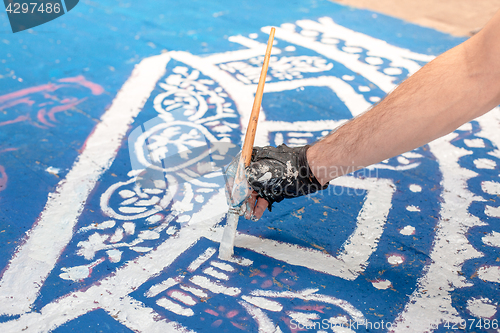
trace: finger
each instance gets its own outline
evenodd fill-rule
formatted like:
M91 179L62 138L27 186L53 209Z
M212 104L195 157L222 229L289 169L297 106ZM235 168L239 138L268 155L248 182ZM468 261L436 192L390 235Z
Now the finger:
M257 198L258 195L257 192L253 191L252 192L247 200L248 200L247 207L251 209L247 209L245 213L245 219L251 219Z
M268 203L265 199L259 197L256 205L253 212L254 218L256 220L260 219L267 208L269 204Z

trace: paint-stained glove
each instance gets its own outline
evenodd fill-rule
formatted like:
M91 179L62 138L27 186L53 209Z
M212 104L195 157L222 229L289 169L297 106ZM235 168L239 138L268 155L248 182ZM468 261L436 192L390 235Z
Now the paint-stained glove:
M271 207L274 202L279 202L286 198L292 198L309 194L317 191L326 189L328 184L322 186L314 176L308 164L306 154L309 145L293 148L291 148L283 144L277 147L265 146L267 147L254 147L250 164L246 170L247 179L250 186L257 192L259 196L267 200L269 204L268 208L271 212Z

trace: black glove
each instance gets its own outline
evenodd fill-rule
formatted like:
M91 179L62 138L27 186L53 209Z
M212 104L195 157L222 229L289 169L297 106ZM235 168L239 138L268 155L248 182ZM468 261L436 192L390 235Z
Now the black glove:
M284 144L277 147L265 146L267 147L254 147L250 164L246 169L247 180L250 186L257 192L259 196L267 200L269 204L268 208L271 212L271 207L274 202L279 202L286 198L292 198L309 194L317 191L326 189L328 184L322 186L314 176L308 165L306 154L309 145L293 148L288 147Z

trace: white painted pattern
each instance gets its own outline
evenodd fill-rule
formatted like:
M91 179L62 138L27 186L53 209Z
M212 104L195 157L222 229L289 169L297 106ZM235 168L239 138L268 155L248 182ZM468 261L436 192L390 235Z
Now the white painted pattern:
M474 172L463 168L458 164L458 158L470 154L467 150L455 147L449 142L457 136L455 132L429 143L431 150L438 160L443 177L443 186L446 190L441 194L444 202L441 206L440 218L431 256L432 262L425 270L425 275L419 279L418 288L412 294L404 310L397 318L393 327L395 332L406 332L408 327L422 332L430 330L440 324L446 322L459 324L462 319L458 314L457 310L452 306L450 292L458 288L472 285L459 273L464 262L470 259L481 257L483 254L471 246L466 237L467 230L472 227L485 225L485 223L469 213L467 209L473 201L485 201L482 197L475 196L467 188L467 180L478 175ZM495 109L477 119L481 129L477 136L486 136L494 143L496 147L500 147L500 132L498 128L500 123L499 108ZM450 258L449 253L455 253Z
M14 315L30 311L30 306L35 299L46 278L54 266L61 252L71 239L73 235L73 229L83 209L84 204L99 178L110 166L132 121L140 111L153 90L157 82L165 72L166 65L171 58L164 54L143 60L134 70L130 78L124 85L114 100L111 106L102 117L92 134L88 138L82 153L64 179L58 185L55 191L49 195L46 205L35 225L29 232L24 243L19 247L2 276L0 283L0 314Z
M177 323L156 319L156 312L127 295L168 266L202 237L218 241L221 232L216 226L227 210L223 192L214 187L211 192L204 188L197 189L196 193L213 193L202 210L186 217L189 224L179 230L169 227L170 234L177 233L155 249L135 246L148 254L120 267L114 275L106 277L86 290L71 293L43 307L39 313L26 313L40 287L31 282L42 284L71 235L68 226L65 237L56 244L54 252L41 265L38 258L30 258L29 248L45 248L36 238L52 230L48 219L55 217L54 205L67 204L61 194L51 195L42 216L42 222L31 231L27 242L16 254L1 281L0 296L17 296L14 301L0 302L0 313L21 314L19 319L0 324L2 331L19 331L27 327L26 332L47 332L70 320L86 313L97 307L101 307L127 327L139 332L184 332L188 330ZM230 61L246 60L263 54L263 44L238 35L229 39L251 48L202 58L183 52L172 52L143 61L119 93L112 107L105 113L99 126L89 139L85 150L58 188L65 191L75 191L75 175L89 172L85 160L91 158L99 163L101 169L94 169L76 192L75 206L69 206L65 216L73 225L77 222L82 206L95 182L111 163L128 125L139 111L164 70L170 57L186 64L217 81L235 102L243 129L246 126L256 85L242 83L217 66ZM473 200L483 200L468 194L463 198L457 198L456 193L463 193L464 183L474 174L458 166L457 159L468 152L448 144L453 134L430 145L438 160L444 176L443 186L450 191L443 194L442 214L432 258L434 262L427 267L425 274L407 306L396 322L398 331L405 331L405 325L413 325L417 331L425 331L434 324L444 320L459 320L451 304L448 292L466 284L457 273L464 261L481 255L469 245L464 235L467 229L482 222L469 216L465 210ZM355 232L345 241L341 254L336 258L312 249L242 234L238 234L237 245L291 264L303 266L349 280L355 279L365 268L382 234L388 212L392 206L393 183L383 179L355 179L351 177L343 177L336 180L336 185L365 189L367 193L364 205L358 216ZM394 79L379 71L375 60L365 63L333 46L313 40L322 32L324 40L344 39L351 53L360 47L367 50L372 59L388 58L394 67L402 67L412 73L418 69L418 64L412 60L427 61L433 57L411 52L339 26L330 19L324 17L318 21L300 21L297 25L315 33L305 36L290 29L279 28L278 37L299 46L308 47L368 78L386 92L394 88ZM270 298L297 298L333 304L342 308L357 320L363 320L363 314L347 302L327 295L320 295L311 290L299 292L270 292L257 290L250 296L242 295L240 303L258 323L260 332L281 332L260 307L277 310L279 302L270 302ZM315 79L305 79L268 83L265 91L276 92L307 86L327 86L344 101L353 115L359 114L371 105L347 83L339 78L326 76ZM297 133L296 138L308 138L312 131L332 130L345 121L297 122L292 123L266 121L264 111L259 124L258 144L267 144L271 133L280 131ZM195 275L191 281L204 289L182 286L181 289L198 297L206 297L208 291L239 297L240 289L227 286L201 275ZM499 146L498 130L493 128L499 122L495 117L480 121L483 135ZM150 288L147 294L151 298L177 284L176 279L169 279ZM161 305L186 314L190 313L187 304L175 306L172 300L162 298ZM189 270L194 272L217 251L210 247ZM20 281L13 281L19 276L20 262L36 269L34 275L22 276ZM456 261L448 264L444 259L444 253L458 249L463 251ZM105 127L112 121L115 128L117 107L130 111L122 114L114 133ZM380 165L376 166L392 170L402 170L419 166L418 162L400 166ZM105 128L105 138L114 137L106 148L94 143L101 139ZM117 191L125 199L134 199L135 193L128 190ZM103 230L113 227L116 221L101 223L95 230ZM213 266L231 273L229 264L212 262ZM134 234L132 224L122 225L122 232ZM375 287L389 288L390 282L373 282ZM444 286L444 295L430 292L425 295L422 290L434 291ZM194 196L180 204L184 212ZM444 244L445 238L457 241L452 245ZM326 264L336 267L326 270L320 266ZM411 191L420 192L421 188L412 185ZM284 250L291 251L290 257L283 257ZM425 321L421 318L422 309L426 309ZM119 232L116 236L117 243L123 235ZM489 183L484 189L493 192ZM421 158L413 155L404 155L408 158ZM274 48L273 53L280 54L279 49ZM485 270L484 274L497 276ZM446 279L435 278L444 275Z

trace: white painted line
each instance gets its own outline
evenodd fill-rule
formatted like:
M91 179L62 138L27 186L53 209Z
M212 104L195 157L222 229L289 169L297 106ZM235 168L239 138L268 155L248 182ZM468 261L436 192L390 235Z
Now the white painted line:
M144 305L144 304L129 296L125 296L112 300L114 301L102 307L114 318L119 322L135 332L148 333L164 333L168 332L191 333L194 332L173 321L168 321L164 318L160 318L159 314L152 309Z
M152 286L149 289L145 294L145 296L149 298L157 296L160 293L175 285L179 283L180 282L173 278L168 278L168 279Z
M330 185L347 187L357 189L366 190L366 196L361 210L358 215L355 230L345 242L341 248L340 255L336 257L318 250L289 243L286 243L237 232L235 239L235 246L245 248L290 264L300 266L349 280L355 280L366 267L370 256L376 250L379 240L382 235L387 216L391 207L392 198L395 188L391 180L369 178L361 179L348 176L343 176L332 181ZM216 242L220 241L223 228L219 227L214 229L212 234L207 234L208 238Z
M192 272L199 268L202 264L208 260L216 253L216 249L211 247L210 247L206 250L192 262L190 264L187 269L190 272Z
M73 230L83 209L88 196L103 173L110 167L125 136L131 123L140 111L151 94L158 80L163 76L167 64L170 58L167 54L147 58L137 65L131 76L118 93L111 106L105 113L88 138L82 153L78 158L64 180L60 181L55 191L49 194L47 202L35 225L28 234L24 242L17 250L4 273L0 282L0 314L13 315L31 311L30 306L35 300L42 285L54 266L61 253L73 236Z
M205 289L217 294L224 294L230 296L236 296L241 293L241 289L234 287L226 287L220 284L216 283L209 279L203 276L195 275L189 280L193 283L199 286L204 289Z
M354 72L358 73L375 84L382 90L387 93L393 90L397 86L393 83L394 78L377 71L377 68L371 65L359 61L359 55L346 53L340 50L334 45L328 45L312 40L297 33L280 28L276 28L276 38L278 38L302 47L310 49L328 58L338 62Z
M277 312L282 311L283 307L280 303L272 300L268 300L268 299L262 297L252 296L243 295L241 298L247 302L260 308L270 311Z
M178 233L177 237L172 237L147 254L127 263L122 266L113 274L104 278L84 291L77 291L66 295L46 305L38 312L29 312L23 315L18 319L7 322L0 323L0 332L20 332L28 326L26 333L39 333L48 332L67 322L101 306L109 308L115 306L124 297L138 288L153 276L157 275L167 268L180 256L190 248L213 227L218 224L228 209L223 188L208 201L206 205L198 212L193 215L192 219L193 225L182 228ZM141 323L133 321L132 326L137 326Z
M289 81L275 82L266 83L265 90L266 93L276 92L280 92L288 90L294 90L303 87L329 87L335 95L342 101L349 110L353 117L357 116L370 108L372 104L366 101L363 95L357 93L349 84L337 77L333 76L323 76L319 77Z
M475 172L461 167L458 160L462 157L473 153L465 149L456 147L449 142L458 136L455 132L429 143L431 151L438 161L443 178L442 183L443 191L441 196L443 200L435 238L430 256L432 262L424 270L425 274L418 282L418 287L412 294L403 312L399 314L393 325L394 332L406 332L408 326L417 331L426 331L439 324L446 322L459 324L462 319L452 305L451 294L453 290L471 285L464 276L459 274L464 263L468 260L484 256L475 249L466 238L470 227L487 225L477 217L468 213L468 208L473 201L484 201L484 198L476 196L468 190L467 180L477 176ZM481 137L487 137L496 147L500 147L500 119L499 108L495 109L475 120L480 124L481 131L475 135ZM431 290L436 292L426 292Z
M357 322L361 323L365 321L364 314L348 302L344 300L338 299L329 295L317 294L318 289L306 289L304 290L295 292L291 291L281 291L281 292L269 290L256 290L250 293L255 296L267 297L280 298L291 298L289 299L297 298L302 299L307 301L320 302L331 304L337 306L341 308L345 311Z
M214 268L210 267L209 267L204 270L203 269L203 273L211 276L217 278L215 279L224 280L229 280L229 276L226 274L216 270Z
M192 309L184 307L183 306L168 299L164 297L157 300L156 303L160 306L176 314L184 316L192 316L194 315L194 311Z

